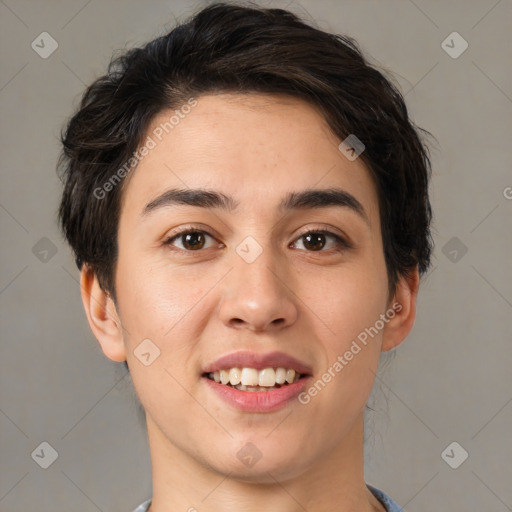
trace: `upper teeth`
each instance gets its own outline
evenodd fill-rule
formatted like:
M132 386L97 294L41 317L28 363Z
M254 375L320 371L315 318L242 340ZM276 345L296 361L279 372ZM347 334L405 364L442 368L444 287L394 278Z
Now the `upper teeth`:
M225 369L208 374L216 382L220 382L223 384L230 384L234 386L241 384L245 386L254 386L271 387L277 384L292 383L300 378L300 374L296 373L294 369L287 369L280 367L275 369L270 367L260 370L245 367L241 368L234 367L230 369Z

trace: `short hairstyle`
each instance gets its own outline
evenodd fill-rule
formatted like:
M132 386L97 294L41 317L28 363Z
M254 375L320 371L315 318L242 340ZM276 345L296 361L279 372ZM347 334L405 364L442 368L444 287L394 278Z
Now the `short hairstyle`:
M325 32L307 24L287 10L217 3L205 8L167 34L157 38L142 47L128 50L110 61L107 73L93 82L84 93L79 108L70 120L61 138L63 147L58 166L64 185L59 214L62 230L74 252L78 268L86 264L95 272L103 289L115 297L115 268L118 254L117 237L123 183L117 186L116 180L127 173L120 173L143 143L150 124L157 114L166 109L178 109L192 98L208 94L231 93L285 94L305 101L322 113L333 133L342 140L352 133L366 146L360 157L369 170L377 189L385 258L390 291L394 291L398 277L417 268L422 275L429 267L432 245L430 230L431 214L428 189L431 167L428 150L419 133L429 134L411 122L402 96L397 87L365 59L354 38Z

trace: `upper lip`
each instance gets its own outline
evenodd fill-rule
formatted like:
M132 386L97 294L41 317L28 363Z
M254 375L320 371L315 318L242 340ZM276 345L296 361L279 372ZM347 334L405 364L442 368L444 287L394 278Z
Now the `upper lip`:
M311 375L311 369L307 364L302 362L294 357L285 353L276 351L267 353L258 353L247 351L238 351L222 356L213 362L206 365L204 369L204 373L211 373L216 371L238 367L239 368L254 368L258 370L266 368L276 368L281 367L287 369L293 369L297 372L303 375Z

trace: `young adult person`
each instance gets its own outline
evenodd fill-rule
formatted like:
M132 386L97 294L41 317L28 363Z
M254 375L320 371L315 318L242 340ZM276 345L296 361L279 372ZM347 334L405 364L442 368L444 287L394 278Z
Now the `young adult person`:
M65 184L59 216L80 270L82 298L89 323L107 358L127 364L145 414L152 462L153 494L136 512L180 511L375 512L402 510L388 495L365 482L363 456L363 412L374 381L380 354L399 346L413 327L420 276L428 269L431 251L428 152L397 88L365 59L353 39L317 30L286 10L213 3L167 34L112 61L107 73L90 85L64 134L60 166Z

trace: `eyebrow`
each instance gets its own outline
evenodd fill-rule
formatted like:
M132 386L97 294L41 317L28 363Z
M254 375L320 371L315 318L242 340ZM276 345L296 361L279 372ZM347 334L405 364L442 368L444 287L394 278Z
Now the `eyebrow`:
M335 206L349 209L356 213L370 226L369 218L362 204L351 194L344 190L337 188L328 188L326 189L308 189L298 192L292 192L285 196L279 204L277 209L282 213L294 210L317 209ZM238 208L239 202L232 197L214 190L200 189L184 189L174 188L166 191L151 201L144 208L141 215L145 216L161 208L177 205L184 205L202 208L218 208L232 213Z

